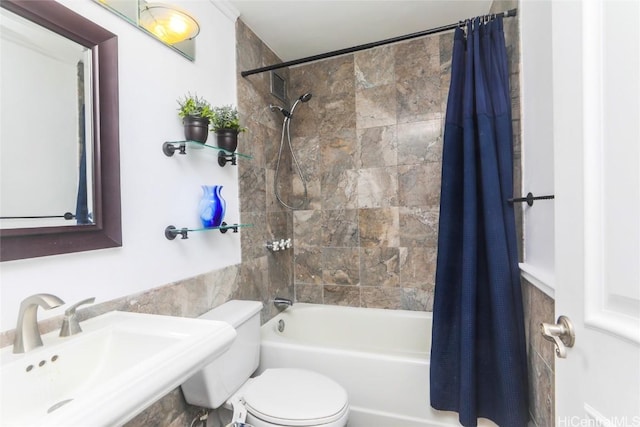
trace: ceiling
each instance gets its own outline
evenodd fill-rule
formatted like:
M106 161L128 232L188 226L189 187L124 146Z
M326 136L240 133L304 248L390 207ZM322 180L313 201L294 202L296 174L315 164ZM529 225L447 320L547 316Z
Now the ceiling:
M492 0L283 0L228 0L240 13L240 17L284 62L322 53L430 29L454 23L464 19L488 13Z

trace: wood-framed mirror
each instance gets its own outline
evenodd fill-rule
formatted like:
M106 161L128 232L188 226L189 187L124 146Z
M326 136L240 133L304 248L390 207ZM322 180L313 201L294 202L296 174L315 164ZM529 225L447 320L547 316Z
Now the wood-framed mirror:
M86 170L87 179L78 181L78 204L75 208L74 218L79 210L81 195L88 200L89 220L76 220L73 225L51 225L41 223L0 229L0 261L6 261L122 246L119 139L118 51L117 36L89 20L53 0L0 0L0 6L7 11L29 21L29 25L39 26L85 48L89 64L83 67L88 88L82 96L79 110L84 111L79 117L86 117L88 125L79 124L82 133L87 132L85 157L86 162L81 169ZM47 194L50 178L37 176L37 167L27 162L18 166L24 173L18 177L12 176L11 181L37 180L43 194ZM0 144L29 144L29 134L20 140L3 137ZM40 194L26 195L22 198L39 197ZM83 185L88 187L84 193L79 192ZM36 114L34 122L38 122L37 114L48 114L43 111ZM70 111L72 116L78 111ZM63 144L53 143L57 147Z

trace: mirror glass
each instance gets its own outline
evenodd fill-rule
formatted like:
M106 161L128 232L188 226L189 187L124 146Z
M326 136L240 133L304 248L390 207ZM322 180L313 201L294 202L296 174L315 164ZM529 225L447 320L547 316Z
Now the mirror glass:
M166 18L156 12L148 13L158 7L168 7L190 17L189 12L163 2L148 2L144 0L94 0L94 1L122 18L150 36L177 52L191 61L195 61L195 36L179 42L170 42L162 39L162 30L156 34L152 29L156 27L153 23L149 23L149 19L162 21ZM182 22L175 22L179 27L184 26ZM150 25L144 26L142 21L147 21Z
M91 50L79 44L4 9L0 9L0 70L1 74L0 123L0 228L4 229L93 224L92 106L92 73Z
M53 0L0 0L0 156L0 217L0 262L122 246L119 138L118 39L116 35Z

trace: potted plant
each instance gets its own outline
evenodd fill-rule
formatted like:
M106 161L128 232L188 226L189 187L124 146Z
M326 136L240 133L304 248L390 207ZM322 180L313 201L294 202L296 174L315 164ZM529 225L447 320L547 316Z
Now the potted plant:
M246 128L242 127L239 122L238 112L236 108L230 105L214 107L211 122L212 130L216 135L216 142L218 147L233 153L237 147L237 138L239 133L246 131Z
M203 98L196 95L192 95L189 93L182 98L177 100L179 105L178 114L183 120L186 139L202 143L206 142L208 135L210 122L213 118L213 112L210 103Z

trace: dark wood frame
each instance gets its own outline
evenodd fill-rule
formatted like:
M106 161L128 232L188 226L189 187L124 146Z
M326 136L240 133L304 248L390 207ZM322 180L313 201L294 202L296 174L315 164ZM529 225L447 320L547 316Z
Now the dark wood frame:
M92 50L93 70L93 146L94 224L84 225L12 229L0 229L0 261L6 261L122 246L119 139L118 51L117 36L53 0L0 0L0 6L29 20L53 31Z

